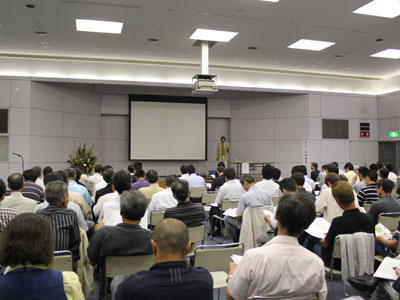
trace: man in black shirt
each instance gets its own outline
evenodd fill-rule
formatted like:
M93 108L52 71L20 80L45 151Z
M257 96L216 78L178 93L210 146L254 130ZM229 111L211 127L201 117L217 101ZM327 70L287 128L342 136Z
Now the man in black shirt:
M186 299L197 300L213 300L213 280L209 272L202 268L196 268L188 267L185 258L190 248L189 234L187 228L184 223L176 219L165 219L155 226L152 242L154 261L157 263L148 271L142 271L128 277L121 275L115 277L112 282L111 287L111 292L115 297L116 300L154 300L158 299L169 300L182 300Z
M375 233L375 226L372 217L368 214L360 212L358 208L355 207L353 190L350 184L344 181L337 181L332 188L332 194L339 206L344 210L343 215L333 219L329 230L325 238L321 240L322 247L323 247L321 252L325 265L330 266L333 248L335 239L338 235L345 234L352 234L358 232ZM335 259L334 266L335 269L341 269L340 260Z
M370 208L369 214L373 217L375 225L378 223L378 218L381 213L387 213L400 212L400 205L398 201L392 197L391 193L394 187L393 181L386 179L380 179L377 184L377 193L380 199L372 205L371 210Z
M217 169L216 174L218 175L212 180L212 184L210 189L208 190L211 191L215 191L217 187L218 188L219 188L225 183L225 179L224 172L225 168L221 166L218 166Z
M104 180L107 184L106 187L103 188L97 191L95 195L95 200L93 204L92 203L93 207L97 202L97 201L100 197L110 193L113 193L111 179L114 174L114 170L110 168L110 169L105 170L102 175Z
M317 182L317 179L320 172L318 169L318 164L314 162L312 162L311 165L311 176L310 176L312 180L315 180L313 181Z

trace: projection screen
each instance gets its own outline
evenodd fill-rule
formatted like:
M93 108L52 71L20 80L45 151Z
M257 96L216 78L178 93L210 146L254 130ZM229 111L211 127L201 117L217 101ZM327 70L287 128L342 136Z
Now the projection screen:
M182 97L130 95L130 160L207 160L207 98L187 97Z

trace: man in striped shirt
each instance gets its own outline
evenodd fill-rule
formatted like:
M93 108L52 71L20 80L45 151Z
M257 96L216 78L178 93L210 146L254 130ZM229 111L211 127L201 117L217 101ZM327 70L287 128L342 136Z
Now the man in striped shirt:
M68 185L61 181L55 181L47 183L45 194L46 200L50 205L44 209L36 213L49 220L54 233L55 251L68 250L72 252L73 261L78 261L80 258L79 246L80 248L80 233L78 225L78 221L76 213L72 209L67 209L68 203Z
M24 187L22 191L23 196L29 198L38 202L39 203L44 201L44 192L42 188L38 185L35 182L37 178L37 173L32 169L28 169L23 172L24 182Z
M379 200L379 198L377 192L377 187L376 183L377 179L377 172L374 170L370 169L366 178L365 177L365 182L366 186L363 188L361 188L357 195L357 197L359 201L360 206L364 206L363 205L365 201L370 201L374 202Z
M6 186L3 180L0 179L0 232L2 232L6 226L17 214L17 210L13 208L5 208L1 207L1 201L4 200L5 196Z

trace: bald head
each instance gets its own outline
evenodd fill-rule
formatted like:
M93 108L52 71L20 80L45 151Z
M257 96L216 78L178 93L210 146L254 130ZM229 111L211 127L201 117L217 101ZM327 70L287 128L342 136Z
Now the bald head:
M24 179L22 174L18 173L12 173L7 179L8 183L8 187L9 187L11 191L21 191L24 185Z
M187 226L181 221L173 218L169 218L163 220L155 226L153 233L153 239L156 243L158 247L159 254L163 256L182 256L182 260L184 260L186 247L189 241L189 234Z

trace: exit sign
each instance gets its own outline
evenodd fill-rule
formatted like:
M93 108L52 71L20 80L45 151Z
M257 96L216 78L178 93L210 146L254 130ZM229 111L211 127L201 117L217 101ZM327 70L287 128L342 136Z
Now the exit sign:
M400 136L399 133L399 131L391 131L388 133L388 137L395 138Z

